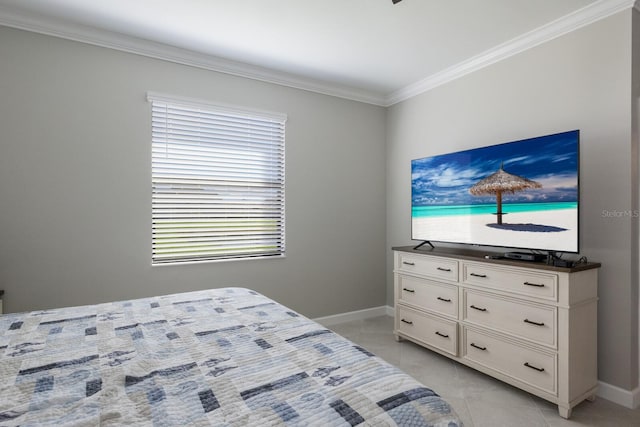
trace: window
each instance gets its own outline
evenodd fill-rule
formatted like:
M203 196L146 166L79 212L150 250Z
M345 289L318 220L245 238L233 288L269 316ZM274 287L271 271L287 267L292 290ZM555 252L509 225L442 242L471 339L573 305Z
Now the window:
M286 115L253 111L148 93L152 108L152 265L198 261L281 256L285 255L284 186L284 140Z

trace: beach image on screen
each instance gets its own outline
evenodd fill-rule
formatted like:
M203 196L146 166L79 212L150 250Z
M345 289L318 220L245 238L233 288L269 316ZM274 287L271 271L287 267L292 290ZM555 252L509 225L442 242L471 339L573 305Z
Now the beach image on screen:
M578 252L579 153L579 133L578 130L414 160L411 165L412 199L412 239L422 240L566 252Z

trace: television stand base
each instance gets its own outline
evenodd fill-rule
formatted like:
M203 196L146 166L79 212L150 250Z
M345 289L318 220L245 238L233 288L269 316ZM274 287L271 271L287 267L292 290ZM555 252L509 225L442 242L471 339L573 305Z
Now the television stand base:
M432 247L430 248L432 249L436 249L430 241L424 241L412 249L416 250L422 247L423 245L427 244Z

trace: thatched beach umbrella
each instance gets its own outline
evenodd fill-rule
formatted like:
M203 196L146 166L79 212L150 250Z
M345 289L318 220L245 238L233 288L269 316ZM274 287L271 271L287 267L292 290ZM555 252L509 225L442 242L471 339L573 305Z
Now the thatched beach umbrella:
M508 173L503 170L503 165L501 164L500 169L496 172L478 182L469 189L471 194L476 196L488 194L496 194L497 203L497 223L502 225L502 193L508 193L512 194L517 191L521 191L530 188L542 188L541 184L535 181L522 177Z

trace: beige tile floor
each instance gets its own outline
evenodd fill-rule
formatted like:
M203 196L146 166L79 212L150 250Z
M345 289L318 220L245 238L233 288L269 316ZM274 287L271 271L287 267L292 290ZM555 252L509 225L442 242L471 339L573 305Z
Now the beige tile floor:
M550 427L571 426L576 427L583 426L640 427L640 409L631 410L598 397L594 402L584 402L575 407L570 420L565 420L558 415L556 406L544 400L487 376L438 354L407 341L397 342L393 334L393 318L386 316L369 319L353 321L330 326L331 329L360 345L416 378L445 398L455 409L467 427L520 427L539 426Z

